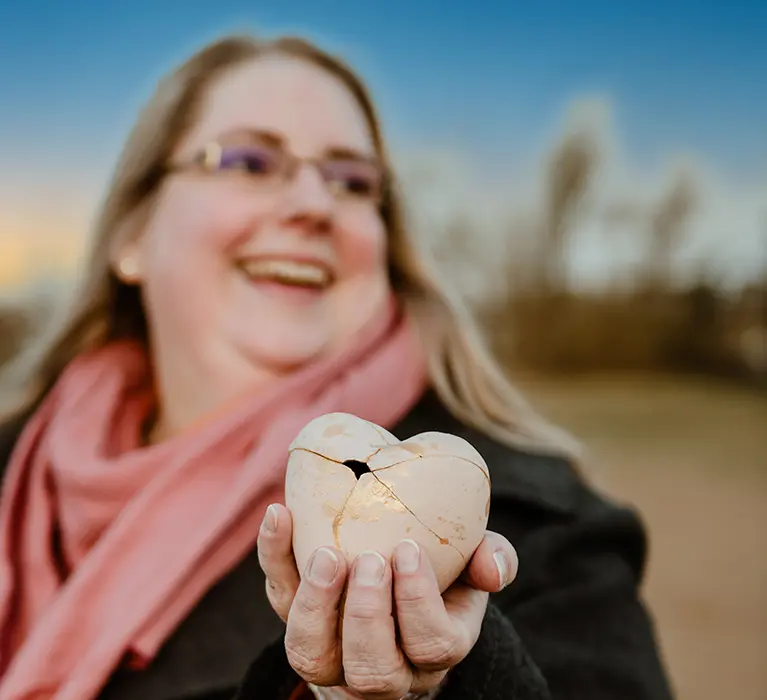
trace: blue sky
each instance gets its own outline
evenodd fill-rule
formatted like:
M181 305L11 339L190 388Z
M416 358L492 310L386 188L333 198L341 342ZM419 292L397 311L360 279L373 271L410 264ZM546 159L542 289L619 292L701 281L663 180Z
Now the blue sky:
M228 30L249 29L269 34L286 30L306 34L343 53L369 79L386 121L387 132L398 142L458 146L480 158L521 160L545 145L571 99L587 94L605 95L614 102L620 139L637 163L661 161L671 151L694 151L721 169L740 175L767 171L767 2L739 2L550 0L459 2L452 0L206 0L134 0L130 2L2 0L0 8L0 184L22 171L56 174L72 169L85 176L109 167L138 107L159 75L201 43Z

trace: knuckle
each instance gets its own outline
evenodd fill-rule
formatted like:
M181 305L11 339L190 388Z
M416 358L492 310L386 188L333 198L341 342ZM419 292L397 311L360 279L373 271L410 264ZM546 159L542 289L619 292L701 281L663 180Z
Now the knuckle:
M279 560L276 557L274 551L273 543L269 541L269 538L262 535L259 535L257 542L257 555L259 564L262 570L267 574L274 569Z
M346 682L350 689L362 695L367 695L391 697L400 697L409 691L410 685L406 671L401 663L391 664L385 664L379 659L367 661L346 663L344 668Z
M266 594L270 604L277 614L284 619L287 615L292 603L292 596L288 590L283 587L278 586L269 580L266 581Z
M383 611L382 607L379 601L364 597L359 598L347 598L344 610L344 617L349 620L369 621L378 619L382 617Z
M435 635L431 636L426 635L413 642L406 644L406 652L408 657L413 664L421 667L441 669L452 667L462 660L465 655L463 645L458 637L454 635Z
M414 676L413 682L411 686L410 691L415 697L419 697L423 694L428 694L429 697L434 697L433 693L436 689L438 695L441 687L448 673L448 670L443 670L431 672L419 670Z
M420 606L429 595L436 593L432 589L434 585L420 577L416 577L415 579L407 581L407 585L400 585L396 591L396 598L398 605L412 606Z
M294 597L293 605L301 615L314 616L320 615L325 616L329 610L329 606L328 601L322 599L322 597L315 594L309 589L304 588Z
M286 637L285 649L288 662L298 675L308 682L321 684L326 681L332 680L332 672L326 656L322 655L314 655L310 653L305 645L289 642Z
M422 575L398 581L393 593L398 606L403 606L409 608L421 607L426 601L439 601L441 597L436 581Z

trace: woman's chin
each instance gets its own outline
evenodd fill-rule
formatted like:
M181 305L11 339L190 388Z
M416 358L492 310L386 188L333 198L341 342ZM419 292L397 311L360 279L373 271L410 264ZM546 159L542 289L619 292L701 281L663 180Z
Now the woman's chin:
M306 330L299 329L297 332L274 334L269 343L265 343L263 338L244 344L243 349L243 354L254 367L266 370L271 374L280 375L296 371L325 355L329 348L328 338L308 338Z

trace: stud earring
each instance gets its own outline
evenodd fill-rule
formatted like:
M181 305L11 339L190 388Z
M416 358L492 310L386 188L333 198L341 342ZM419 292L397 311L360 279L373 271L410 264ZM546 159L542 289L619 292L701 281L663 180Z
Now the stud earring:
M130 256L126 256L118 263L118 271L119 275L124 282L134 282L138 276L138 262L135 257Z

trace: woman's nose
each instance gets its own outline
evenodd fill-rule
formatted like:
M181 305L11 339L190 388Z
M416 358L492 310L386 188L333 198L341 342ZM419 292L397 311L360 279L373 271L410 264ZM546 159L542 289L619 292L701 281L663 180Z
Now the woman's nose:
M329 229L332 219L333 209L335 201L327 185L316 168L310 164L303 164L286 184L283 194L282 214L286 223L299 224L313 231L325 232Z

